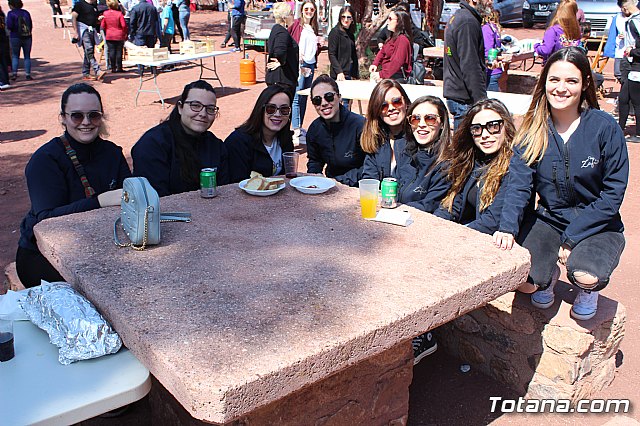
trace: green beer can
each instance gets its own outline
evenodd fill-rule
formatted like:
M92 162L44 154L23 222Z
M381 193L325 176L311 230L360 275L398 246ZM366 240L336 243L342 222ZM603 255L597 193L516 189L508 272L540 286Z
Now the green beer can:
M205 168L201 170L200 175L201 197L204 198L212 198L217 196L217 167L211 168Z
M381 208L393 208L397 207L398 187L398 181L394 178L384 178L381 184Z

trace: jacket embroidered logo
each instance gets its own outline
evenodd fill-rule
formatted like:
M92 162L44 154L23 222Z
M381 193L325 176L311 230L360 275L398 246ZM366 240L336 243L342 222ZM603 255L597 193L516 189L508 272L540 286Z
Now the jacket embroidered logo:
M346 153L345 151L344 158L354 158L354 152L352 151L347 151Z
M426 192L428 191L420 186L417 186L413 191L415 193L424 194L428 193Z
M599 160L591 156L590 155L587 159L582 161L582 165L581 168L585 168L589 167L594 168L599 162Z

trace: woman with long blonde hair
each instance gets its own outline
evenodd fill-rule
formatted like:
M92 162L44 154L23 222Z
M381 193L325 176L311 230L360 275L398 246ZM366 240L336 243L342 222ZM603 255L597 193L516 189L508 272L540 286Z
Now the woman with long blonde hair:
M542 43L539 43L534 46L534 51L546 61L550 55L564 47L575 46L580 46L582 34L579 23L576 17L578 6L575 0L564 0L559 4L554 17L544 34Z
M506 189L506 180L512 152L511 146L516 130L510 113L501 101L494 99L487 99L478 102L472 106L454 135L452 142L445 147L440 161L444 166L444 172L451 187L435 214L440 217L457 222L483 233L492 234L498 230Z
M611 116L599 110L589 60L580 48L570 47L559 50L548 59L534 92L532 102L515 137L505 204L502 213L499 231L494 234L494 241L501 249L510 249L515 239L531 252L531 266L528 281L519 288L522 292L532 293L531 300L533 305L544 310L554 304L554 287L560 275L559 264L565 266L570 283L576 286L576 297L570 315L579 320L588 320L597 313L598 291L607 286L625 245L624 228L619 211L626 189L629 172L629 161L624 137L620 128Z

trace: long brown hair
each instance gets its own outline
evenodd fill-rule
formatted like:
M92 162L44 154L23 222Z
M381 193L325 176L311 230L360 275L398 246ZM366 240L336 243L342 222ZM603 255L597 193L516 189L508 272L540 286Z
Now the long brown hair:
M371 154L376 153L380 147L384 144L389 136L389 129L380 116L386 93L394 87L399 90L404 101L406 109L411 103L408 96L400 84L396 80L388 79L382 79L374 88L370 97L368 104L365 123L361 137L361 146L364 152Z
M578 6L575 0L563 0L558 6L555 14L549 25L551 26L558 24L562 28L567 38L573 40L580 40L582 36L582 32L576 16L578 10Z
M482 211L492 204L499 189L503 177L507 174L512 153L511 144L516 132L511 115L504 104L496 99L485 99L474 104L469 110L454 135L451 143L443 147L443 152L439 162L445 163L447 178L452 185L448 193L440 203L451 213L455 196L462 191L475 165L475 161L481 153L476 146L470 131L470 127L476 114L483 110L490 110L499 114L504 123L504 139L503 144L487 165L480 179L483 183L480 193L480 201L479 210Z
M313 16L309 24L310 24L312 28L315 35L319 35L318 12L318 8L313 0L305 0L300 6L299 10L300 18L300 24L304 26L304 17L302 13L302 10L305 5L309 4L313 5L315 11Z
M581 74L583 87L578 108L579 113L587 107L599 109L594 81L593 80L589 61L581 48L577 47L567 47L557 51L550 56L545 65L533 92L531 104L515 137L512 144L524 148L523 157L527 164L531 165L542 158L548 146L548 133L549 129L548 120L551 114L546 94L546 82L550 68L555 62L566 61L577 67Z
M399 35L404 34L408 38L411 43L413 39L412 32L411 18L409 14L405 11L401 9L393 9L389 15L394 14L397 19L396 30L392 32L391 40L396 39Z

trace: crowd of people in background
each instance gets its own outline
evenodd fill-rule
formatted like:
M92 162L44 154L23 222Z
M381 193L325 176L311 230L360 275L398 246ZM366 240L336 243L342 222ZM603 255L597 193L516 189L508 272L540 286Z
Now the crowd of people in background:
M307 173L322 173L345 185L358 186L358 180L394 178L398 183L398 202L492 236L497 249L510 250L516 242L531 252L531 272L519 290L531 294L531 304L544 310L554 304L554 288L563 265L577 293L570 315L578 320L588 320L596 314L599 291L606 287L625 247L624 228L619 212L628 181L629 163L622 122L599 110L596 94L596 80L582 44L575 0L563 0L536 50L545 62L521 126L516 130L513 118L502 101L487 98L487 90L496 89L499 72L488 50L501 48L499 20L488 0L464 0L444 32L444 99L425 95L412 102L401 83L405 81L416 56L411 19L405 8L393 9L387 20L388 35L369 70L375 84L364 117L352 112L340 93L339 81L359 78L353 26L357 17L350 6L341 8L338 23L329 34L329 74L315 75L318 42L317 9L312 0L302 2L298 21L289 3L276 3L271 10L276 21L268 41L267 87L261 92L247 118L224 141L211 131L220 110L213 87L201 80L187 84L168 118L145 133L132 148L133 171L129 170L120 147L106 140L105 111L98 91L86 83L73 85L63 94L59 113L64 133L36 150L26 169L31 208L23 221L16 262L19 277L26 286L38 285L40 279L55 280L57 272L38 251L32 226L45 218L119 204L122 180L129 176L145 176L161 196L197 190L201 168L218 167L218 184L238 183L255 171L267 177L284 173L283 154L295 151L294 136L307 142ZM185 41L189 39L187 1L167 2L160 16L155 6L143 0L129 9L129 24L115 0L109 0L109 8L100 19L95 0L78 0L73 9L73 22L85 53L83 73L87 80L104 76L94 56L98 24L106 32L112 70L121 71L120 50L126 36L137 45L153 47L160 27L165 44L174 36L171 26L179 26L171 10L176 4ZM633 0L619 0L625 25L620 66L621 79L637 115L640 110L640 36L636 27L639 11ZM10 0L11 10L6 19L12 46L20 46L27 58L30 42L21 34L20 23L29 22L20 0ZM430 333L413 339L416 362L437 347ZM318 116L302 135L306 101L297 91L310 88L310 100ZM245 10L235 2L229 28L242 19ZM233 28L234 49L239 45L238 33ZM25 59L25 73L28 79L31 71Z

